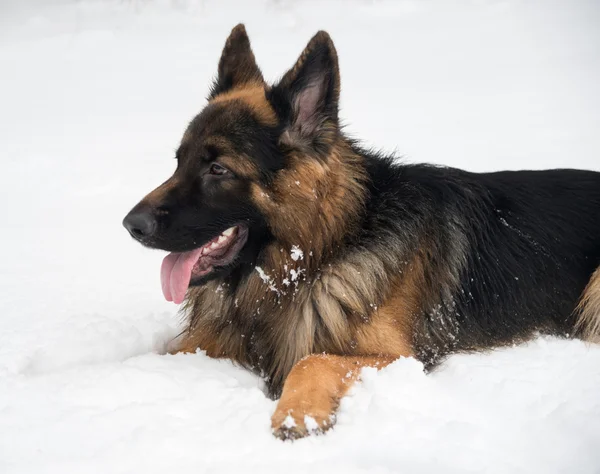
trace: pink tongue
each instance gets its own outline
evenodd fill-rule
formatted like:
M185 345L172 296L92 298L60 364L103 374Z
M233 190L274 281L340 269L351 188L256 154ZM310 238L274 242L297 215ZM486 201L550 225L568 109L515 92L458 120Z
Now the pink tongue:
M161 268L161 283L164 296L167 301L172 301L177 304L181 304L183 301L190 282L192 270L201 255L202 247L188 252L178 253L171 253L164 258Z

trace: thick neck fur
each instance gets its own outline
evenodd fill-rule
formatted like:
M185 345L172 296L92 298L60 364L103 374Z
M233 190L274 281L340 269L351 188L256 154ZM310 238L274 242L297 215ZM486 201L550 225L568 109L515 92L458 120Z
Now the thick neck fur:
M270 224L275 240L265 248L255 270L235 284L225 279L190 289L184 311L190 327L182 342L185 349L201 348L213 357L226 357L265 376L271 396L277 396L289 371L298 360L312 353L361 355L360 334L383 321L385 314L407 322L407 327L392 327L387 333L398 331L408 334L414 356L431 368L449 352L511 343L538 331L566 334L572 309L597 265L597 250L590 254L591 237L597 235L597 220L593 221L595 188L585 181L569 209L577 209L588 233L573 245L578 259L563 260L565 238L574 239L573 226L565 226L564 213L555 213L555 203L531 199L557 190L579 190L561 182L564 170L521 175L509 173L477 175L458 170L420 165L392 165L392 158L366 153L345 140L337 142L330 160L301 160L300 154L270 188L256 189L256 200ZM594 275L586 290L579 309L588 340L597 334ZM538 287L523 284L523 276L535 270L540 276ZM563 284L566 264L572 272L570 285ZM368 350L377 350L378 334L374 334ZM582 172L570 172L575 183Z
M210 356L229 358L264 375L273 396L278 393L287 374L298 360L314 352L347 353L352 350L354 327L359 321L367 321L374 309L381 304L391 283L388 278L390 267L400 263L375 254L373 250L347 245L356 241L362 228L368 198L368 176L362 156L354 151L348 142L340 138L326 159L307 159L300 154L290 157L290 166L281 173L270 188L257 190L262 210L270 223L275 240L264 249L255 270L235 285L226 279L212 281L203 286L190 289L184 310L190 326L184 346L204 348Z

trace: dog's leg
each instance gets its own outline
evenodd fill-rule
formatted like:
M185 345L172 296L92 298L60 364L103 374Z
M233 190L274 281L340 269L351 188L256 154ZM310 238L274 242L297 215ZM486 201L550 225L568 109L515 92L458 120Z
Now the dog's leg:
M202 334L203 338L193 337L186 332L181 334L173 339L167 344L166 353L173 355L178 353L191 354L195 353L199 350L205 351L207 356L214 358L223 358L228 357L222 350L218 350L217 342L210 331L207 331Z
M171 341L167 346L165 353L173 355L181 353L186 354L193 354L197 352L198 348L195 344L191 345L182 344L177 341Z
M358 378L363 367L371 367L382 368L394 361L396 357L378 356L342 356L322 354L316 354L307 357L298 362L293 368L285 381L282 394L271 420L274 435L282 439L296 439L310 434L323 432L330 428L335 422L335 412L341 399Z
M197 342L190 339L186 333L181 333L167 343L163 354L170 354L172 355L180 353L184 353L188 354L197 352L198 347Z

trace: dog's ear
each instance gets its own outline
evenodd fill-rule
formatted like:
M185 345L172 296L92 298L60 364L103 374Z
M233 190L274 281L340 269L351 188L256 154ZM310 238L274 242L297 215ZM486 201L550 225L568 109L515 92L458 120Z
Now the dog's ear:
M209 99L213 98L217 95L233 88L248 84L264 84L263 76L256 63L255 58L250 45L250 41L243 24L238 24L231 32L225 44L218 66L218 75L209 94Z
M326 32L320 30L310 41L296 63L283 77L279 83L274 87L269 95L274 108L278 111L291 135L298 138L313 138L317 136L326 128L337 127L338 123L338 108L340 88L340 79L337 53L330 37Z

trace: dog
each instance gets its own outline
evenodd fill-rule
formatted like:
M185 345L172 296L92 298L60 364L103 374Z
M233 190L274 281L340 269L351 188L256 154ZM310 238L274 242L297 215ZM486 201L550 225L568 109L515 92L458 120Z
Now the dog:
M194 352L199 348L211 357L226 358L263 376L271 397L280 399L270 422L277 438L294 439L332 428L339 400L359 377L362 367L382 368L401 357L415 357L430 371L452 353L486 350L527 340L540 333L597 342L600 338L600 172L578 170L512 171L478 174L452 168L403 164L396 158L365 149L341 131L338 114L340 79L337 52L329 35L321 30L310 41L293 67L275 85L267 85L256 63L245 28L241 24L235 27L226 41L206 106L189 124L176 153L177 167L172 177L142 199L123 220L132 237L147 247L168 251L161 268L164 298L181 305L186 327L175 342L177 351Z

